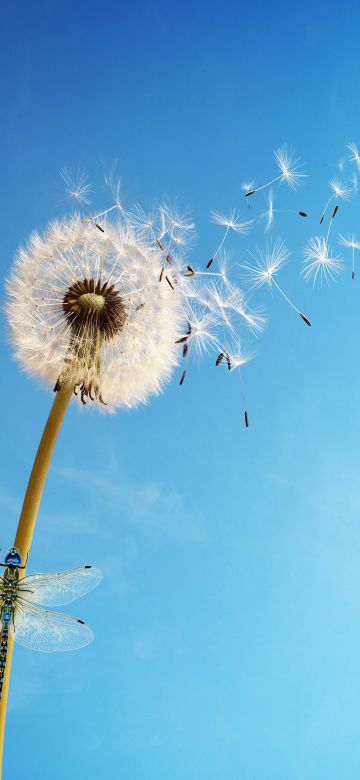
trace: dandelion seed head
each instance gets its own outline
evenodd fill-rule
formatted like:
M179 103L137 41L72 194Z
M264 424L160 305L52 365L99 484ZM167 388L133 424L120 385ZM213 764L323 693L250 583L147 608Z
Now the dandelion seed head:
M352 188L348 185L342 183L339 179L335 177L329 181L329 185L331 189L336 197L345 200L350 200L352 193Z
M290 148L285 144L275 151L274 154L275 160L281 174L281 179L287 183L294 190L302 183L303 179L307 177L307 174L301 171L302 166L291 148Z
M90 202L89 196L92 191L91 186L88 180L86 173L80 169L76 171L73 176L66 167L60 170L60 175L65 184L66 197L70 200L82 205L88 205Z
M279 239L274 242L270 242L263 248L257 248L254 253L249 253L254 260L254 264L244 264L243 267L245 269L247 277L253 287L256 288L260 287L264 284L272 285L273 278L281 269L286 263L290 255L290 253L285 243Z
M344 270L344 266L341 258L337 256L333 256L325 238L322 236L311 238L307 244L304 251L304 258L305 268L302 269L301 273L307 283L312 281L314 287L318 280L322 286L323 281L327 284L334 280L340 272Z
M211 221L217 224L233 230L238 233L244 235L248 234L252 228L255 220L249 219L245 220L241 220L241 212L234 209L230 211L229 215L225 215L219 212L215 211L211 211Z
M230 372L238 369L248 363L256 357L256 352L250 348L240 340L238 338L231 346L225 347L223 351L228 357L228 365L230 365Z
M178 353L175 343L185 317L185 298L174 283L173 288L158 281L162 258L160 250L139 238L132 226L124 219L103 222L104 232L97 230L94 224L75 215L71 218L51 223L43 235L36 233L31 236L26 247L20 249L8 282L8 318L16 356L25 370L40 377L53 386L78 388L83 401L91 399L97 405L104 401L110 410L117 407L133 407L145 401L151 394L158 393L178 362Z
M360 170L360 156L358 148L356 144L354 143L348 143L347 147L351 153L351 155L349 159L350 162L354 162L359 170Z
M347 248L360 249L360 243L359 241L354 234L350 234L346 235L339 234L338 236L338 240L339 244Z

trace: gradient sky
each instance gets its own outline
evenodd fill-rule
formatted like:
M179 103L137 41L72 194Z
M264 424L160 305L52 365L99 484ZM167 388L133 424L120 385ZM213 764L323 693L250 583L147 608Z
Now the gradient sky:
M144 3L35 0L3 5L1 13L1 272L5 278L17 247L32 229L65 212L59 169L84 167L98 190L96 205L111 205L101 179L117 160L125 203L140 202L147 208L156 198L167 196L191 207L198 231L193 263L209 259L220 231L208 221L209 210L244 206L241 182L254 176L259 182L274 175L273 150L285 141L294 145L312 176L296 197L283 187L276 193L278 208L294 205L309 211L308 222L279 216L274 234L286 239L294 254L279 280L314 322L310 331L277 295L263 290L255 297L268 308L269 326L259 342L259 356L243 371L251 426L245 431L237 376L215 371L210 361L194 367L180 390L177 374L165 393L140 410L108 416L80 412L74 403L66 416L49 477L29 563L29 571L53 571L92 562L103 570L104 581L95 592L70 607L96 629L95 643L78 653L43 655L16 648L9 704L4 780L18 780L25 775L35 779L186 780L358 780L360 769L360 460L359 277L352 283L349 267L334 287L312 290L299 278L304 242L319 230L318 219L327 196L327 181L350 141L359 142L359 11L353 2L253 2ZM21 373L11 358L3 319L1 344L2 458L0 493L2 551L11 545L33 457L53 398L52 393ZM359 230L359 201L340 209L336 231ZM261 226L248 244L233 239L234 252L263 241ZM264 201L260 193L251 213L261 211Z

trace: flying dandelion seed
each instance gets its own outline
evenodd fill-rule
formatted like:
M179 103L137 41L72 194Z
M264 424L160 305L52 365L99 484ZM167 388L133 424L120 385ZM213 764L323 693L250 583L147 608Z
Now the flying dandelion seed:
M233 209L228 216L227 216L215 211L211 211L211 221L225 228L223 236L216 250L206 265L206 269L210 268L210 267L220 252L224 244L230 230L231 230L242 235L247 235L252 228L254 223L253 220L241 220L241 213Z
M258 288L267 284L270 288L274 285L294 311L298 313L305 323L311 326L311 322L294 304L279 285L274 277L283 267L286 263L290 255L285 243L278 239L273 245L270 241L265 249L257 248L255 254L249 253L254 261L254 265L242 265L253 288Z
M333 256L325 238L323 237L312 237L306 246L304 252L304 262L307 266L301 270L301 274L304 278L306 282L312 281L314 287L318 280L322 286L323 282L328 284L335 279L337 274L344 270L344 266L340 257Z
M347 159L351 162L354 162L356 165L358 170L360 171L360 156L358 148L356 144L354 143L348 143L347 147L351 153L351 157Z
M335 199L350 200L352 193L352 188L348 185L343 184L338 178L334 178L329 181L330 190L332 190L332 194L327 201L322 212L320 220L320 224L322 224L326 214L328 208L331 202ZM333 211L332 219L335 215Z
M242 372L242 368L255 357L255 353L244 345L239 339L236 339L231 347L224 347L224 349L218 356L216 362L216 366L225 365L230 372L238 371L240 383L240 390L244 412L245 427L249 428L249 422L248 413L246 409L246 405Z
M90 202L89 195L91 194L92 190L86 174L84 171L78 170L73 177L65 167L59 173L65 184L66 190L66 197L70 200L82 205L88 205Z
M265 220L265 232L269 232L269 230L273 227L275 219L275 214L294 214L300 216L304 218L308 216L306 212L293 209L274 209L274 198L272 190L270 190L268 195L267 202L267 207L265 211L259 216L260 220Z
M338 239L339 244L345 247L352 249L352 278L354 281L355 275L355 251L360 249L360 243L354 234L346 235L339 234Z
M294 152L285 144L274 152L275 161L280 172L280 174L259 187L251 189L245 193L245 197L248 197L270 186L276 182L286 182L290 188L294 190L300 185L307 174L301 171L302 166L299 162L299 158L295 157Z
M42 236L36 233L31 236L27 248L20 249L8 283L9 301L7 308L11 331L17 357L25 369L55 386L56 390L72 387L84 403L88 400L108 404L109 409L121 406L132 407L146 400L152 393L158 393L179 361L175 342L181 331L185 310L185 298L168 277L167 287L158 284L161 261L160 250L141 241L126 220L118 219L115 223L103 222L104 232L97 231L93 224L76 215L70 219L53 222Z

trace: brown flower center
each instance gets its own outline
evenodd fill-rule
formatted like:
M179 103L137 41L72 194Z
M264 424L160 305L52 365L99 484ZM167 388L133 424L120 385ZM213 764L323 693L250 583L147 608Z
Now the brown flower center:
M109 340L119 333L124 326L127 318L126 306L122 297L114 285L107 282L103 283L99 280L95 283L94 279L85 279L81 281L76 281L66 292L63 299L62 307L74 334L78 335L82 334L88 336L97 334L105 340Z

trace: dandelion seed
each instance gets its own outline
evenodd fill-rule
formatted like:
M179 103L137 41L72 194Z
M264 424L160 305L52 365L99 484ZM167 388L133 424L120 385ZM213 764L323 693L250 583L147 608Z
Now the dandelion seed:
M360 171L360 158L359 151L357 145L353 143L348 143L347 147L351 153L351 157L349 159L350 162L354 162L356 165L358 170Z
M326 239L323 237L315 237L310 239L305 248L304 255L304 262L307 266L301 270L301 274L304 278L306 282L313 281L313 287L319 279L321 283L325 282L328 284L335 279L336 275L340 273L344 268L341 258L332 256L331 251L328 246Z
M307 214L303 211L299 211L295 209L274 209L274 199L272 190L271 189L268 195L267 206L266 210L260 215L260 219L265 220L266 224L265 228L265 232L268 232L273 225L274 224L275 214L294 214L303 217L307 217Z
M90 201L88 196L92 191L91 186L88 182L87 176L84 171L78 170L73 177L66 168L60 170L60 175L66 186L66 194L67 198L82 205L88 205Z
M277 282L274 277L286 263L290 255L290 253L284 242L277 240L273 245L270 241L264 250L258 247L255 254L250 253L254 260L255 265L244 265L243 267L246 271L248 277L254 288L258 288L265 284L270 287L275 286L293 310L297 312L302 319L310 325L310 322L289 298Z
M338 239L339 244L345 247L352 249L352 281L355 277L355 251L360 249L360 243L354 234L351 234L347 236L339 234Z
M246 410L245 410L244 415L245 421L245 425L247 429L249 426L248 414Z
M325 204L320 220L320 224L322 224L328 208L330 204L333 200L337 198L345 200L349 200L352 194L352 190L350 186L343 184L338 178L334 178L330 180L329 184L332 194Z
M285 144L274 152L275 161L278 167L280 174L268 182L256 188L251 189L245 193L245 197L249 197L255 193L270 186L276 182L286 182L290 188L295 190L301 183L307 174L301 171L302 165L299 165L299 158L296 158L293 151Z
M224 357L224 353L222 351L218 356L215 363L216 367L218 367L222 361Z
M245 220L241 221L241 213L233 209L227 216L215 211L211 211L211 221L224 227L225 229L223 236L216 250L205 267L208 269L218 255L222 248L229 232L231 230L237 233L244 235L248 234L254 224L254 220Z
M187 369L185 369L182 374L179 385L182 386L183 383L185 379L187 373Z

